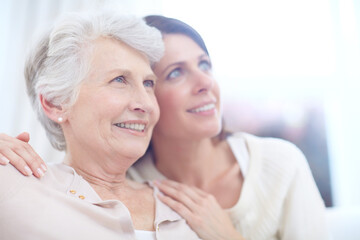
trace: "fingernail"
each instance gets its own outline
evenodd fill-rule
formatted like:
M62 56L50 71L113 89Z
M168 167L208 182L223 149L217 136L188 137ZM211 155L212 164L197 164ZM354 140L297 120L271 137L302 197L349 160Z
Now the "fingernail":
M46 171L47 171L47 169L45 165L43 164L40 165L43 170Z
M44 176L44 172L39 168L38 167L37 171L40 175L42 178Z
M0 158L0 162L5 165L9 163L10 162L6 157L2 156Z
M25 170L27 174L28 175L32 175L33 173L31 170L28 166L25 166Z

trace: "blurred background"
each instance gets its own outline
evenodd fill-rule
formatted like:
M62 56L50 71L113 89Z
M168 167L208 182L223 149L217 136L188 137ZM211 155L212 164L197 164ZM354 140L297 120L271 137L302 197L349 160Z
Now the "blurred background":
M279 137L295 143L306 155L315 179L329 212L329 221L334 225L341 221L343 229L333 229L334 234L341 231L342 239L351 239L356 230L358 235L356 239L360 239L360 140L360 52L360 0L223 0L116 0L3 0L0 4L0 131L14 136L26 130L31 134L31 144L47 162L61 161L63 154L53 149L48 142L42 127L38 122L31 108L26 94L23 73L24 58L32 41L61 14L68 11L79 11L106 8L119 9L120 12L142 16L149 14L159 14L180 19L194 27L205 39L213 62L214 72L222 90L223 109L226 126L229 130L249 132L261 136Z

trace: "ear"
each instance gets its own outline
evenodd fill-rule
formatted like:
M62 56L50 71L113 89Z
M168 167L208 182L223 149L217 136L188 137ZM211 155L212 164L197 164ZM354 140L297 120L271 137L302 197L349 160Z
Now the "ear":
M65 113L65 111L62 106L57 106L53 104L46 99L40 94L39 96L41 104L45 114L47 115L47 117L55 122L59 123L63 122Z

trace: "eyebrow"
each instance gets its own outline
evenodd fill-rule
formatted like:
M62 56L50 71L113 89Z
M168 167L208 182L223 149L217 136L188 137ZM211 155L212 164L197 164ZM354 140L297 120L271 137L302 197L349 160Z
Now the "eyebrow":
M114 68L105 72L104 73L106 78L111 78L116 77L120 75L128 75L132 73L128 70L123 68Z
M115 68L111 70L106 72L106 75L110 78L118 76L119 74L121 75L133 77L131 76L135 75L132 73L134 72L130 70L125 68ZM153 73L147 73L144 75L144 79L146 80L151 79L156 81L157 79L156 75Z
M179 65L183 65L185 61L178 61L180 62L176 62L169 65L161 72L161 75L163 75L167 70L168 69L172 67L172 66ZM203 54L202 54L199 56L198 57L199 60L205 58L203 57L209 58L209 56L205 53Z
M145 80L151 80L149 79L156 81L158 80L157 76L154 74L148 74L146 75L145 76Z
M169 65L161 72L161 75L163 75L167 70L173 66L179 65L183 65L184 63L184 61L179 61L181 62L176 62Z

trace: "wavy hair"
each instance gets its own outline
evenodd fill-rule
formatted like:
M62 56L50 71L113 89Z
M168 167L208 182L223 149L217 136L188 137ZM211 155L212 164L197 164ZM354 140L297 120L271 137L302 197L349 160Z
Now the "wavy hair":
M107 11L99 13L70 13L63 16L37 43L31 50L27 58L25 65L25 78L27 87L27 91L34 109L41 123L44 127L47 135L53 147L59 150L66 150L66 144L63 132L61 126L47 117L42 108L39 95L41 95L48 101L55 106L69 107L76 101L79 90L79 86L89 72L90 64L90 58L94 41L100 37L107 37L124 43L145 55L149 60L152 65L162 57L164 49L161 33L155 28L148 26L142 19L135 17Z

